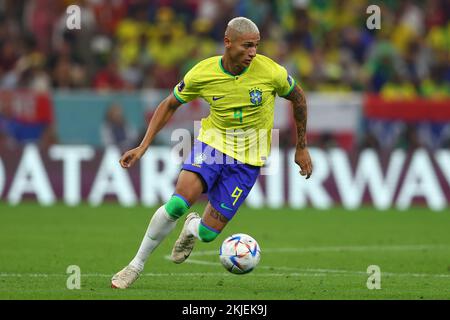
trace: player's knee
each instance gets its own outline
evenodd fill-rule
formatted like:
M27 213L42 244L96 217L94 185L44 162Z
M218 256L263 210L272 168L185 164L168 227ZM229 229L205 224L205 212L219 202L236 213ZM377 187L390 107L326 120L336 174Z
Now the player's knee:
M199 237L201 241L206 242L210 242L216 239L217 237L220 233L220 231L215 230L203 224L203 222L201 222L199 226Z
M175 193L165 205L165 208L170 217L176 220L186 213L189 210L190 206L186 199L185 199L181 196Z

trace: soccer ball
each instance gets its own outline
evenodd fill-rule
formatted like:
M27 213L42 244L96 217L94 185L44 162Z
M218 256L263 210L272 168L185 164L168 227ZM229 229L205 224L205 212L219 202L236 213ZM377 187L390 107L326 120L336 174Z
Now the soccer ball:
M224 240L221 246L219 255L222 265L230 272L234 274L243 274L251 272L256 267L260 260L260 253L261 253L259 245L255 239L248 235L240 233L232 235Z

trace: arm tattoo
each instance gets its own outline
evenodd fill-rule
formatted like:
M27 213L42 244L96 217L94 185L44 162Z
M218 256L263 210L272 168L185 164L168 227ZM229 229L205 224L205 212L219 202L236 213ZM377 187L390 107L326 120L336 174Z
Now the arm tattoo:
M304 149L307 144L306 134L307 114L307 107L305 95L303 91L299 86L295 85L293 91L285 98L292 102L293 112L297 130L297 147Z

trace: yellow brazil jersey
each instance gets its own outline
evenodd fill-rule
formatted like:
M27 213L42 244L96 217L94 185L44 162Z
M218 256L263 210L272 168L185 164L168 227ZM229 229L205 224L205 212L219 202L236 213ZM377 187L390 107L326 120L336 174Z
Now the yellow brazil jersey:
M274 105L276 93L280 96L287 96L293 89L295 85L294 79L288 75L286 69L264 55L256 55L249 66L240 75L232 75L223 68L221 56L211 57L200 62L191 69L180 83L172 90L175 96L182 104L199 97L203 98L210 106L210 115L202 120L198 140L203 142L241 162L256 166L262 166L269 155L274 116Z

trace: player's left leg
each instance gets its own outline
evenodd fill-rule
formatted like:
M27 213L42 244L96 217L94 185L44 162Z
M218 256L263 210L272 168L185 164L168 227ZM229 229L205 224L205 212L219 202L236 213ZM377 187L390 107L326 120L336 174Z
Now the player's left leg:
M188 258L194 246L195 239L199 239L204 242L211 242L217 237L227 224L229 220L212 206L210 202L208 202L202 218L195 212L190 213L187 217L182 231L173 248L172 253L172 260L176 263L182 263Z
M233 165L225 165L220 176L214 186L208 192L209 203L206 207L202 218L196 213L191 213L187 216L185 224L181 233L173 248L172 255L172 260L176 263L181 263L185 261L190 254L194 246L195 238L205 242L210 242L217 238L217 237L236 213L239 208L246 198L255 183L261 167L257 167L243 164L235 164Z
M216 239L217 237L225 227L230 220L212 206L209 201L203 213L202 219L197 215L196 219L192 219L187 227L187 228L192 235L203 242L210 242Z

